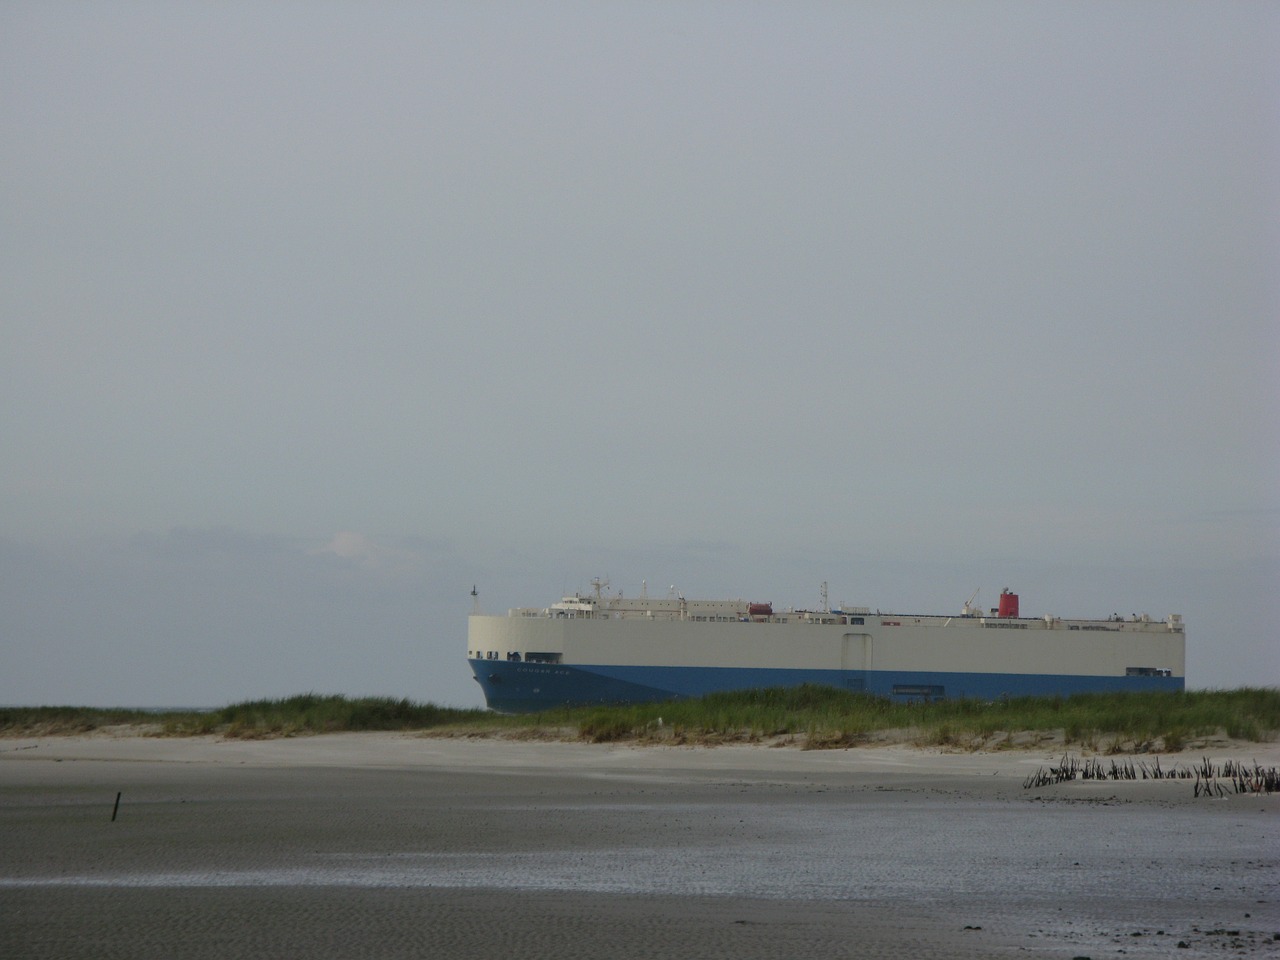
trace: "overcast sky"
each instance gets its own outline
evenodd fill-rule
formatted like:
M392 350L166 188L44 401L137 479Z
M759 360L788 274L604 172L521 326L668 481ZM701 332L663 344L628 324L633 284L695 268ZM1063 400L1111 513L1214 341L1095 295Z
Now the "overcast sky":
M0 6L0 704L207 705L314 690L479 705L464 657L473 583L486 610L545 604L601 575L616 587L816 606L823 580L834 600L905 612L957 612L975 588L984 607L1010 586L1028 615L1184 614L1191 688L1280 683L1280 6L1263 3L169 3L91 4L45 1Z

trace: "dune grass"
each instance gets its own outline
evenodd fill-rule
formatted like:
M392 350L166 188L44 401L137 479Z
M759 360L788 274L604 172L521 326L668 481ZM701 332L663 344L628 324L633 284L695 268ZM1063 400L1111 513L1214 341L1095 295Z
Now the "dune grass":
M183 736L215 734L235 738L271 737L336 732L409 730L427 730L447 724L480 723L494 716L487 711L450 708L390 698L357 698L309 693L281 699L240 702L212 711L155 711L62 707L0 708L0 736L79 734L112 727L138 727L156 735Z
M157 722L157 715L147 711L128 709L49 706L35 707L0 707L0 736L57 735L72 735L92 732L107 727L140 726Z
M161 713L62 707L0 708L0 736L88 733L106 727L133 726L158 736L217 735L239 739L357 731L418 731L451 736L494 735L681 744L739 742L793 743L809 748L849 746L885 738L925 745L993 749L1032 745L1051 738L1097 752L1177 751L1197 740L1219 736L1254 742L1272 741L1280 731L1280 689L1267 688L1171 693L1082 694L1069 697L1018 698L993 702L950 700L931 703L905 703L818 686L713 694L699 699L635 705L562 708L525 716L505 716L478 709L458 709L389 698L350 698L309 693L283 699L242 702L213 711Z
M822 687L803 687L713 695L696 700L579 711L575 718L581 736L594 741L667 739L677 742L755 741L793 737L809 748L859 744L893 731L901 739L920 744L980 747L1010 747L1055 737L1095 750L1178 750L1194 739L1216 736L1259 742L1274 740L1280 728L1280 690L1248 688L1238 690L1161 693L1082 694L1069 697L1026 697L999 701L951 700L929 703L904 703Z
M173 735L217 733L229 737L245 738L340 732L426 730L444 725L481 720L488 712L416 703L407 699L377 698L356 698L308 693L278 700L258 700L233 704L216 711L165 719L164 732Z

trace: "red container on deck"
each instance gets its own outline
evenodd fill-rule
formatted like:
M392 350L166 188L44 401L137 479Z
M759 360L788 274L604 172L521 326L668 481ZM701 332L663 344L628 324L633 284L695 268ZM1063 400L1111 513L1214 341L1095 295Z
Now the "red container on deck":
M1007 589L1002 591L999 599L998 618L1018 618L1019 614L1019 598L1017 594L1012 593Z
M748 614L751 616L772 616L772 610L771 601L764 603L750 603L748 606Z

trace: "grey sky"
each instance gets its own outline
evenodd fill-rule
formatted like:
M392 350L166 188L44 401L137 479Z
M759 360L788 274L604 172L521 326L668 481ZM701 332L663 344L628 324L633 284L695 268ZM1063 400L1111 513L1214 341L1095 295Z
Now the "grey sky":
M0 703L213 703L313 689L479 703L463 661L472 583L488 609L544 603L600 574L627 591L676 583L687 593L814 605L824 579L834 599L937 613L1012 586L1030 614L1182 613L1188 620L1190 686L1280 683L1275 601L1280 581L1280 10L1271 4L823 4L41 4L0 7Z

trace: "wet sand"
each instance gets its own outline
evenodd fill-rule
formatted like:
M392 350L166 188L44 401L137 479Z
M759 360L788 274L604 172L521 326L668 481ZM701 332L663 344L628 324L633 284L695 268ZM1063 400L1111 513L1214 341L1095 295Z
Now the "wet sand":
M448 957L452 958L697 957L1189 957L1280 954L1280 796L1193 799L1190 781L1078 782L1025 791L1025 778L1061 753L948 754L899 746L811 752L760 747L655 748L369 734L251 742L106 736L0 741L0 957ZM1207 751L1209 757L1280 765L1280 748L1268 743ZM1160 759L1191 765L1204 753Z

